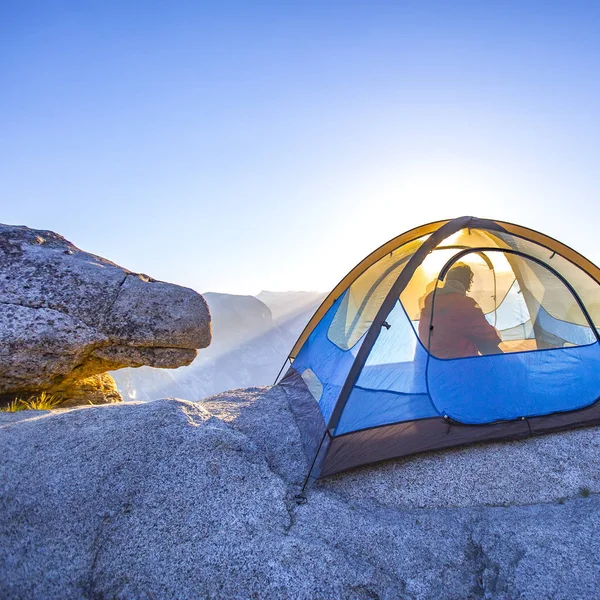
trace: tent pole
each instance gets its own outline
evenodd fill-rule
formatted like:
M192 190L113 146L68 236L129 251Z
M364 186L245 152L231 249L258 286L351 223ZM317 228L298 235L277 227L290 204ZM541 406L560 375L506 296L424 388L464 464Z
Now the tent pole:
M352 365L347 376L328 423L327 430L334 431L339 421L341 414L353 387L379 334L384 321L393 308L397 299L412 277L416 270L432 249L449 236L467 226L475 218L467 216L458 218L446 223L430 236L411 257L390 289L371 325ZM477 220L480 224L483 220Z
M285 367L287 362L290 361L290 366L291 364L290 356L288 355L276 377L274 381L273 385L276 385Z
M318 457L320 453L325 439L327 435L331 435L327 429L326 429L322 437L309 470L303 483L300 493L295 496L297 504L303 504L307 502L305 491L316 463Z

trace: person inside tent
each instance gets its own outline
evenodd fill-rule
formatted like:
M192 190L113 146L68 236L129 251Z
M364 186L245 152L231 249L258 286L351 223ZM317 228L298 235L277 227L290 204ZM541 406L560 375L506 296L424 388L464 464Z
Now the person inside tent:
M422 305L419 327L419 336L423 344L428 347L431 354L439 358L456 358L489 354L503 353L499 346L501 339L497 331L486 319L483 312L475 300L467 295L472 285L474 275L472 270L466 263L457 263L448 271L444 286L427 294Z

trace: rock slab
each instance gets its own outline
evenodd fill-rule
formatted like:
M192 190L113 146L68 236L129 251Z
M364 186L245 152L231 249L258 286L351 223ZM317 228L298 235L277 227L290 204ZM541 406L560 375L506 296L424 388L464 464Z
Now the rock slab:
M600 584L599 455L598 429L577 430L523 441L479 446L413 457L355 470L315 484L303 506L294 501L308 466L301 447L299 433L281 388L236 390L195 403L174 399L145 403L127 403L53 411L0 414L0 598L32 598L161 598L436 599L497 598L502 599L597 598Z

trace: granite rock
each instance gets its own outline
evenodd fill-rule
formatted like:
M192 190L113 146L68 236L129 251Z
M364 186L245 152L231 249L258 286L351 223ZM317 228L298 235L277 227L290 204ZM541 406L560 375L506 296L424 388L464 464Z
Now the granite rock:
M595 598L600 584L600 522L598 428L575 430L532 439L426 454L366 467L317 482L301 506L294 501L308 467L297 428L281 388L235 390L195 403L172 399L41 412L0 413L0 575L0 598L17 598L261 598L500 599Z
M45 391L79 398L83 389L90 389L88 400L110 401L118 397L113 393L103 395L108 379L92 379L110 370L143 365L172 368L192 363L198 348L209 346L211 339L210 315L204 298L193 290L155 280L144 275L133 273L105 259L82 251L56 233L0 224L0 334L3 342L0 351L0 396L25 396Z

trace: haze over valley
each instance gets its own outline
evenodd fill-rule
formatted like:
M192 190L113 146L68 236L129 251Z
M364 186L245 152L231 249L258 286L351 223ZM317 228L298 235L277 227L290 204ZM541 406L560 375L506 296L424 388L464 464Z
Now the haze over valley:
M143 367L122 369L111 373L124 399L148 401L160 398L173 397L196 400L231 389L258 386L271 385L303 328L325 297L326 293L297 291L283 292L262 291L256 296L210 293L202 294L208 303L212 317L213 343L201 352L191 365L172 370Z

